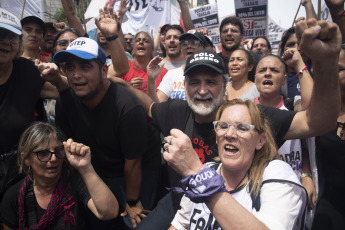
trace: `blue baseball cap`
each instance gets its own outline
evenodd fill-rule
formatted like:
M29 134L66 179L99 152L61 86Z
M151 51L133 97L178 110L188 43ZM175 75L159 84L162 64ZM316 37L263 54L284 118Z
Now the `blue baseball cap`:
M79 37L70 43L66 50L60 51L55 54L53 58L54 62L58 64L66 61L66 59L69 55L73 55L81 59L88 60L98 59L101 63L105 64L106 60L106 56L102 49L98 44L97 42L89 38L81 37Z

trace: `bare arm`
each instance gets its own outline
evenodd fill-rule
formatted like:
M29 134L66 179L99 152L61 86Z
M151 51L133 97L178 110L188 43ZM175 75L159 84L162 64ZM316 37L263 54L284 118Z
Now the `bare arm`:
M157 92L156 91L156 80L157 78L161 73L164 67L164 63L161 65L158 64L164 59L156 55L152 60L151 60L147 66L147 81L148 79L147 86L147 94L151 97L154 102L161 102ZM161 90L160 93L162 93ZM165 102L167 100L166 98Z
M88 207L94 214L98 218L102 220L107 220L115 218L118 215L119 209L118 201L108 187L98 175L95 171L91 163L91 152L89 147L79 143L73 142L73 139L68 139L64 144L67 159L72 166L77 169L83 179L90 194L91 198L88 202Z
M311 0L301 0L301 4L305 7L306 15L306 19L309 19L313 18L317 20L318 19L316 14L312 3Z
M126 12L129 10L130 6L127 7L129 0L121 0L118 11L118 21L121 26L122 24L123 18ZM122 45L125 50L126 47L126 41L123 34L121 27L119 30L119 38Z
M116 77L121 77L128 72L129 68L128 60L123 47L119 39L115 39L108 42L110 47L112 62L112 64L114 71L113 75ZM97 18L95 18L95 22L98 28L105 37L110 37L118 35L118 29L117 16L113 13L113 9L111 6L110 8L104 7L104 12L100 8L100 20Z
M178 2L180 6L182 18L185 29L185 31L187 31L193 29L194 29L194 25L191 18L189 10L189 1L185 0L178 0Z
M69 25L70 27L75 29L82 35L84 35L86 32L83 28L82 24L76 13L75 7L73 1L71 0L61 0L62 5Z
M338 62L341 43L341 35L337 25L333 23L325 21L317 21L313 19L306 21L300 21L296 23L296 34L299 39L300 37L300 50L313 60L314 72L314 88L310 104L308 110L299 112L295 116L287 133L283 139L294 139L303 138L320 135L329 131L335 127L337 118L340 110L340 92L338 76ZM332 93L325 96L325 92L332 92Z
M311 99L313 87L313 80L310 75L309 71L305 68L306 66L300 54L297 49L293 48L290 48L285 51L284 50L283 56L282 58L287 65L288 66L295 72L298 74L299 81L301 89L301 110L306 110L308 107ZM300 73L298 72L302 70L304 70Z
M161 28L162 27L161 25L158 29L158 30L154 38L154 52L157 52L158 49L160 44Z
M330 11L333 21L334 22L338 25L342 35L342 40L344 43L345 39L345 15L343 15L344 11L344 0L325 0L325 2Z
M316 206L316 190L314 182L312 177L308 176L306 176L300 178L302 184L306 190L308 195L308 205L310 209ZM302 173L305 173L309 175L313 174L311 173L309 157L309 152L307 148L304 143L305 143L305 140L301 140L302 144Z

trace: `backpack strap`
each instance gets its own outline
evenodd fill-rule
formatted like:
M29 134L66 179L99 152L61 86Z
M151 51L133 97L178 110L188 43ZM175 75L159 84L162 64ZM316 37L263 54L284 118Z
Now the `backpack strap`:
M25 205L27 214L28 226L33 226L31 225L37 224L37 218L36 207L35 196L33 190L33 184L31 183L28 188L25 197Z

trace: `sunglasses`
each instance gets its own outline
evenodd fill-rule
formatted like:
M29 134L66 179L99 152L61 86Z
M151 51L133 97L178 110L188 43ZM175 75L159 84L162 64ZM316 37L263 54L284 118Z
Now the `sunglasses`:
M34 152L39 160L42 162L46 162L50 161L53 154L55 154L56 158L61 159L63 159L65 156L64 146L63 145L54 149L54 152L50 152L50 150L42 150Z
M69 44L70 43L76 39L66 40L68 39L60 39L62 40L57 40L57 45L61 46L62 47L67 47Z
M125 38L126 41L133 42L134 39L132 38Z

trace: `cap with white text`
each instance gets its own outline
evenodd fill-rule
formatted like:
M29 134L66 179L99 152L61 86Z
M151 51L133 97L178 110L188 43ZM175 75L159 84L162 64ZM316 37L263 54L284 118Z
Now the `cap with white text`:
M106 57L102 49L98 44L97 42L89 38L81 37L79 37L70 43L66 50L61 51L56 53L53 58L54 62L58 64L66 61L66 60L69 55L73 55L81 59L88 60L98 59L103 65L106 61Z
M0 8L0 28L3 28L12 32L18 35L21 35L22 33L22 29L20 21L15 15L6 10L2 8Z
M184 74L186 77L186 74L190 72L192 70L197 68L198 67L205 66L211 69L220 74L225 74L224 62L223 61L221 57L216 54L206 50L202 50L192 55L187 59Z

